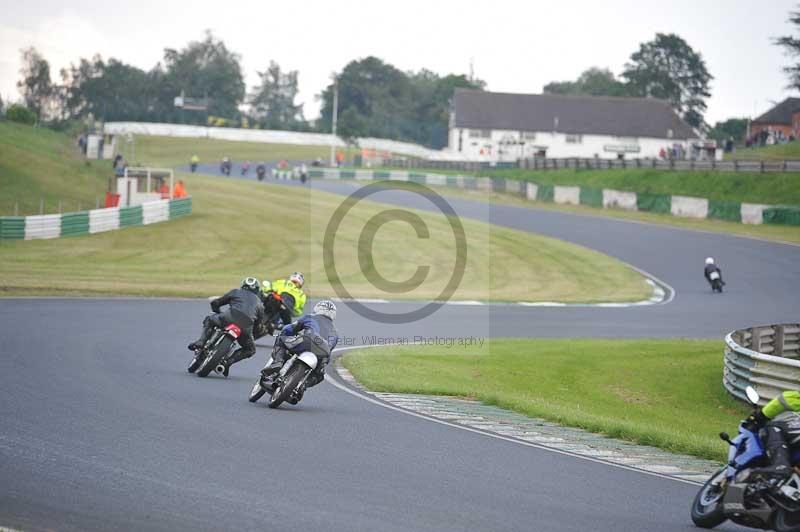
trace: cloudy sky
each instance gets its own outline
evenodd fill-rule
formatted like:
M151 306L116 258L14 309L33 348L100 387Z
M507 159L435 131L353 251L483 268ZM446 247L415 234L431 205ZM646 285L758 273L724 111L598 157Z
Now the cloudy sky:
M786 20L796 1L678 0L534 1L407 0L400 2L330 0L274 1L138 0L134 2L26 0L0 0L0 93L5 101L20 98L15 84L19 77L21 47L36 46L50 62L53 74L71 62L100 53L148 70L162 58L164 47L179 48L191 40L201 39L207 27L242 57L248 89L256 83L256 73L275 59L283 68L300 71L300 97L308 119L319 115L319 102L315 99L333 73L353 59L374 55L404 70L429 69L439 73L468 73L471 62L476 76L486 81L490 90L536 94L549 81L573 79L588 66L609 67L616 75L641 42L652 39L656 32L677 33L703 56L714 79L706 119L712 123L732 116L754 117L791 94L781 68L790 60L771 42L774 37L793 33Z

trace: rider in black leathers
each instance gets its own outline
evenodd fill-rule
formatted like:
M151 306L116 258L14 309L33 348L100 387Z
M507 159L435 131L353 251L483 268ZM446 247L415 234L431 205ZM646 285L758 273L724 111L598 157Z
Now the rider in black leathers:
M255 354L255 347L252 330L255 321L264 319L264 307L260 296L261 290L259 281L252 277L248 277L242 283L241 288L234 289L222 296L211 301L210 306L214 313L207 316L203 323L204 327L200 338L188 345L188 350L197 351L208 341L214 327L223 328L232 322L241 329L241 334L237 340L240 348L231 355L223 364L225 368L223 374L227 377L230 366ZM220 313L220 307L228 304L228 308Z
M262 370L262 378L266 388L271 390L273 377L279 372L288 355L310 351L318 357L318 364L306 382L306 389L313 386L324 380L324 371L333 350L338 342L338 333L333 322L336 316L336 308L334 302L327 300L323 300L314 305L313 314L304 316L284 327L280 335L276 340L272 355L273 362Z
M710 277L712 272L718 272L720 282L724 287L725 283L722 279L722 275L721 270L715 262L712 257L708 257L705 261L704 276L710 284L712 281Z

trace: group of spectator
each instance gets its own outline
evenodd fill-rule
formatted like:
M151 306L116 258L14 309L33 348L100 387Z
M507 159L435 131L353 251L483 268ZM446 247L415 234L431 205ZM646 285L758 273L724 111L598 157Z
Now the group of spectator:
M659 158L664 160L677 159L685 159L687 154L685 149L681 144L676 144L672 146L662 147L659 152Z
M746 147L760 147L777 144L783 144L794 141L795 139L794 135L787 135L781 130L773 130L769 128L760 130L747 139L745 142Z

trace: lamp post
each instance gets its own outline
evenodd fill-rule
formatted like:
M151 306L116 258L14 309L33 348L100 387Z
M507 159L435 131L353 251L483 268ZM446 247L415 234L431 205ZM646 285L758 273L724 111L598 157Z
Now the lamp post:
M332 135L330 157L330 164L333 168L335 164L335 146L337 125L338 111L338 79L334 74L334 94L333 98L332 121Z

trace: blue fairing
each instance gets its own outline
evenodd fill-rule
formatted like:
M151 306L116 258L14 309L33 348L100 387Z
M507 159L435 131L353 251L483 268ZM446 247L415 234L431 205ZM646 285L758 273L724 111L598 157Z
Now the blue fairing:
M752 461L765 455L765 450L757 434L740 425L738 435L731 441L734 443L729 450L727 475L730 479L739 471L745 468Z

